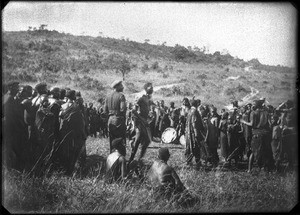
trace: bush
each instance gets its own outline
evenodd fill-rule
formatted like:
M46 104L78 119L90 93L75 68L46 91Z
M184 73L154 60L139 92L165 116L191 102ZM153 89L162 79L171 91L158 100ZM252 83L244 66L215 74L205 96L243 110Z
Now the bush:
M163 73L163 78L168 78L169 76L169 74L167 73Z
M82 89L89 90L97 90L101 91L105 89L105 88L102 83L97 80L87 76L86 75L81 78L77 75L74 79L75 83L75 85L82 88Z
M147 63L146 63L141 67L141 71L144 73L149 70L149 67Z
M157 70L159 67L159 65L157 61L155 61L151 66L151 67L153 70Z
M159 73L163 73L163 71L160 67L157 71Z
M41 77L39 77L39 81L45 81L47 83L52 83L50 84L57 83L60 78L61 77L57 74L49 71L45 71L41 73Z
M207 79L207 75L205 74L201 74L196 77L199 79Z

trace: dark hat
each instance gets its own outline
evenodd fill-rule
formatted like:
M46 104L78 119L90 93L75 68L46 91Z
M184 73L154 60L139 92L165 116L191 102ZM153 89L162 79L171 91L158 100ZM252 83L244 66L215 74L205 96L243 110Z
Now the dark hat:
M211 109L213 112L217 112L217 108L214 106L212 106Z
M39 93L45 93L41 91L48 86L47 85L46 83L39 83L35 86L35 90Z
M191 102L191 106L197 107L198 103L197 100L192 99Z
M182 101L184 105L189 106L190 106L190 103L188 98L184 97Z
M75 98L75 90L70 90L66 92L66 97L74 100Z
M50 90L50 92L51 94L60 93L60 88L56 87L52 87Z
M81 97L81 92L80 91L76 91L75 96L77 97Z
M262 106L262 105L264 101L265 100L254 100L253 103L256 107L258 107Z
M229 113L225 111L224 113L223 111L222 118L223 119L224 119L228 118L229 114Z
M144 85L144 89L146 90L153 85L152 84L152 83L149 82Z
M123 138L117 138L113 140L112 143L112 148L118 149L122 144L123 140Z
M122 80L115 80L111 85L112 88L114 88L120 84L121 82L122 84Z
M170 154L168 148L164 147L162 148L160 148L158 152L158 155L159 159L166 160L169 158Z
M78 104L83 104L84 102L83 98L82 97L78 97L77 96L76 101Z
M32 86L28 85L26 85L22 88L27 91L32 91L33 87L32 89Z
M14 89L19 88L19 82L15 81L12 81L7 84L7 89L11 90Z

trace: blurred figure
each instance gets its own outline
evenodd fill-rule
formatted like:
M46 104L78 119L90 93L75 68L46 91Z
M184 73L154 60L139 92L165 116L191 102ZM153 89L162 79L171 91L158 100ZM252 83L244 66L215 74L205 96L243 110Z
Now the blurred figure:
M152 140L153 140L155 129L155 123L156 117L155 106L153 105L149 106L151 107L149 113L149 118L148 122L150 127Z
M227 158L229 154L228 136L227 135L228 123L228 119L229 113L227 112L223 112L219 126L220 135L220 139L221 155L224 159L226 163L227 162Z
M21 171L25 168L24 161L25 163L24 153L25 149L26 151L28 136L27 127L24 121L24 108L21 103L20 94L18 94L19 90L19 82L14 81L7 84L7 91L3 98L2 111L3 133L3 152L4 158L3 162L6 167L16 169Z
M272 137L271 146L272 146L273 158L275 162L275 167L277 172L279 172L280 168L280 164L282 149L282 130L278 122L279 120L279 116L277 115L273 115L271 118Z

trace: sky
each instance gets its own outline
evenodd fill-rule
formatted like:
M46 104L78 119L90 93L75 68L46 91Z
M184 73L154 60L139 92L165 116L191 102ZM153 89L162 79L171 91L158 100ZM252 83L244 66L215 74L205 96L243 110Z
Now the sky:
M47 24L47 29L76 35L105 36L119 39L123 37L133 41L143 42L148 38L152 44L161 44L165 41L168 46L179 44L186 47L190 46L205 47L212 54L216 51L223 53L227 50L230 55L237 57L246 61L256 58L263 64L296 67L297 23L297 10L289 3L273 3L245 2L241 3L233 2L228 3L222 2L108 2L19 2L10 2L2 11L2 31L14 31L27 30L29 26L38 27L42 24Z

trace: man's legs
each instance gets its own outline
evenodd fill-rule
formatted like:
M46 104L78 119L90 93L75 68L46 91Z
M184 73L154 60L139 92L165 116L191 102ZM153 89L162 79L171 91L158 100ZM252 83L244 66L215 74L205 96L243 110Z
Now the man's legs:
M137 151L138 147L140 143L141 135L140 129L137 127L136 126L135 131L136 133L131 143L132 150L131 155L129 161L129 163L133 160Z

